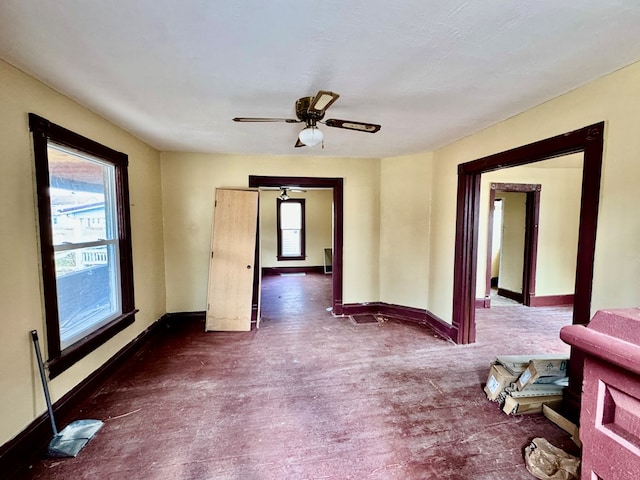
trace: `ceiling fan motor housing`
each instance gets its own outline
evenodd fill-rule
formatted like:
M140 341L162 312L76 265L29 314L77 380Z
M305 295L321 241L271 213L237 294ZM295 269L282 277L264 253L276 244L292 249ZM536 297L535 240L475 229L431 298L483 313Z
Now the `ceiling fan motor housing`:
M309 108L314 97L302 97L296 101L296 115L298 119L311 125L315 125L315 122L322 119L324 116L324 112L309 110ZM311 121L314 123L309 123Z

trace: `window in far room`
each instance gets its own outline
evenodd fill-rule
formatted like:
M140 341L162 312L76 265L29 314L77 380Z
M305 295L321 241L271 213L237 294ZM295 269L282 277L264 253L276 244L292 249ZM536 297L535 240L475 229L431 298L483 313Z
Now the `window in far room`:
M277 242L278 252L277 256L278 260L305 260L305 199L293 199L289 198L288 200L277 199Z

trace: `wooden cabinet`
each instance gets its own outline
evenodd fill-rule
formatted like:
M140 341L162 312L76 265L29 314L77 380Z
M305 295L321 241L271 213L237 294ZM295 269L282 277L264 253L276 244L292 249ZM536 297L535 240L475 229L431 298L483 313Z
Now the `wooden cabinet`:
M583 446L581 479L586 480L640 480L640 309L629 309L605 310L597 312L588 327L573 325L562 328L560 335L565 342L580 350L585 355L583 388L580 421L580 436Z

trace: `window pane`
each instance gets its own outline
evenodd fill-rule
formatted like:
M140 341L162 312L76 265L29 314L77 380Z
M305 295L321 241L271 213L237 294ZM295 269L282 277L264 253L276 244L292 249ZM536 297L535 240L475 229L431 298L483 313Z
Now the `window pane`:
M112 188L114 181L114 167L99 161L50 144L48 151L50 184L51 214L54 246L66 243L81 243L114 238L113 217L109 212L114 211Z
M282 256L300 256L301 254L300 230L282 230Z
M298 230L302 228L301 204L297 202L283 202L280 204L281 210L281 216L280 220L281 224L281 229L296 229Z
M61 347L63 349L122 313L118 287L119 279L117 264L117 248L115 242L104 246L57 251L55 255L56 279Z
M54 144L48 144L48 159L50 184L51 216L55 261L59 328L61 349L64 349L122 313L120 294L119 254L116 241L117 235L115 193L115 167L97 159Z

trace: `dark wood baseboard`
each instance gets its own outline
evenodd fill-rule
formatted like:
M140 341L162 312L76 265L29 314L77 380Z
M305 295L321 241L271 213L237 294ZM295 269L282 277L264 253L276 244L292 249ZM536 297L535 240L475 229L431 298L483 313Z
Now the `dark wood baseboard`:
M498 292L497 290L498 295L508 298L522 304L524 299L523 293L519 292L515 292L507 289L499 288L498 287Z
M475 301L474 308L491 308L491 300L490 296L485 298L476 298Z
M454 340L455 328L427 310L380 302L370 302L372 303L348 304L343 305L343 315L358 315L363 314L380 315L393 317L416 324L425 326L433 330L441 336L448 340Z
M559 295L537 296L532 295L530 301L530 306L533 307L556 306L574 305L574 294L566 294L564 295Z
M529 307L561 306L570 305L574 304L574 294L564 294L562 295L553 295L541 296L531 295ZM524 298L522 293L510 291L511 290L499 288L498 291L498 295L511 299L519 303L523 303ZM475 304L475 308L490 308L491 304L490 298L486 298L484 299L476 299Z
M263 275L276 275L294 273L324 273L324 266L300 266L298 267L263 267L261 270Z
M168 313L163 316L159 321L169 326L175 323L180 323L186 321L205 321L206 317L206 311L192 311L188 312L180 312Z
M73 416L76 415L77 406L95 392L109 376L127 360L131 357L159 331L162 326L171 321L175 321L174 314L167 314L155 322L80 383L53 404L54 415L58 425L65 425L74 420ZM20 433L0 447L0 472L4 472L5 478L17 478L28 470L31 463L43 455L46 447L53 436L48 412L45 412L34 420Z

